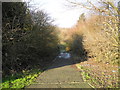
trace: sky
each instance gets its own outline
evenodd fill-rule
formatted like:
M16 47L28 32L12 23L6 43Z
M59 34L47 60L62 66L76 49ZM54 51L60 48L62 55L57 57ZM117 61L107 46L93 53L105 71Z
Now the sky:
M79 8L71 8L67 2L65 1L67 0L30 0L30 5L35 5L35 8L36 6L38 10L42 10L41 9L45 11L52 19L54 19L53 25L54 24L58 26L58 27L67 28L74 26L77 22L77 21L79 18L80 14L81 14L86 11L82 8L81 9Z
M68 1L67 3L66 0L24 0L26 1L30 1L30 5L35 5L33 6L37 7L38 10L42 10L41 9L45 11L53 20L54 18L54 22L53 24L57 25L59 27L65 28L69 28L73 26L77 23L77 19L78 20L80 15L83 13L86 13L84 14L89 15L87 14L88 12L89 11L83 8L78 7L74 8L73 9L70 5L69 7ZM83 3L85 3L86 0L76 0L74 1L79 1ZM94 4L96 0L92 0L93 2Z

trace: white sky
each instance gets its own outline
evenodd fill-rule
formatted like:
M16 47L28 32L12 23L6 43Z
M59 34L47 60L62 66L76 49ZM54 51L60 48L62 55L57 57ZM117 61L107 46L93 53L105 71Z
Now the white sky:
M30 0L32 1L28 0L24 0L26 1L30 1L31 3L29 4L35 4L36 7L38 7L38 9L42 9L43 10L47 13L48 13L51 18L55 20L54 23L56 25L60 27L66 28L71 27L76 24L76 23L79 18L80 14L82 14L84 10L85 9L81 9L75 8L74 9L69 7L68 5L67 7L68 3L67 5L66 0Z
M87 12L88 11L84 9L79 7L80 8L74 8L74 9L69 7L68 5L67 7L68 3L67 5L66 0L24 0L27 1L31 1L30 5L31 4L35 4L36 7L38 7L38 9L42 9L43 10L47 13L48 13L51 18L55 20L54 23L55 24L60 27L62 27L66 28L71 27L76 24L78 19L79 19L80 14ZM75 0L78 1L84 2L87 0ZM90 0L95 2L97 0Z

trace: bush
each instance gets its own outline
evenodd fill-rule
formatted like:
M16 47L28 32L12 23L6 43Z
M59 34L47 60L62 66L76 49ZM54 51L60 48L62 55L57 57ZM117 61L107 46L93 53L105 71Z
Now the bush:
M49 16L48 18L48 15L42 11L34 12L30 11L27 7L27 4L22 2L18 2L14 3L10 2L6 2L4 3L3 4L3 10L2 8L3 14L3 36L2 41L3 45L2 49L3 55L3 66L2 64L3 70L3 76L9 75L10 74L14 74L23 70L30 69L32 69L36 67L41 68L45 67L46 63L48 63L52 62L52 60L58 53L58 41L59 43L58 37L57 30L55 26L51 25L51 20ZM9 9L6 8L10 7L9 8ZM13 13L15 14L12 14Z

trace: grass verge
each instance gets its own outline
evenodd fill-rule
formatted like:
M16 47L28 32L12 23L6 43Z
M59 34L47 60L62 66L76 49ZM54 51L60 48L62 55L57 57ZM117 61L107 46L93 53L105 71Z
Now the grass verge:
M27 71L23 71L23 73L19 73L15 75L8 76L4 78L3 79L2 86L3 90L5 88L24 88L24 87L29 85L33 83L35 79L42 71L38 69L34 69Z
M114 74L114 72L112 73L109 72L109 75L106 71L106 74L104 71L103 73L104 69L101 71L98 71L97 67L95 71L94 68L87 67L82 65L82 67L80 64L76 64L77 68L81 70L82 71L81 75L82 73L83 80L87 82L92 88L120 88L118 86L117 75Z
M88 73L85 73L82 66L80 64L76 64L76 67L82 71L81 73L82 75L83 80L86 82L88 80L86 79L91 77L88 76ZM89 82L87 82L92 88L96 88ZM86 77L86 75L87 75L87 76Z

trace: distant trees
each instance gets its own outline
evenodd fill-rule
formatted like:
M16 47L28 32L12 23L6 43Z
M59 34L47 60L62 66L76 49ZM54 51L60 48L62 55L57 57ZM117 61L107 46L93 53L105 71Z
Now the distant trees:
M58 40L59 42L57 35L56 27L51 24L51 20L49 16L48 18L48 15L42 11L35 12L31 12L28 8L26 3L24 2L3 2L2 5L2 17L3 15L2 22L2 35L3 35L2 39L3 47L2 45L3 65L3 75L12 74L14 74L23 70L30 69L31 69L38 66L41 68L45 66L45 63L48 63L52 61L53 57L55 57L56 56L58 51L57 47L58 45Z
M82 13L79 18L78 22L83 21L84 22L86 20L85 15L85 13Z

